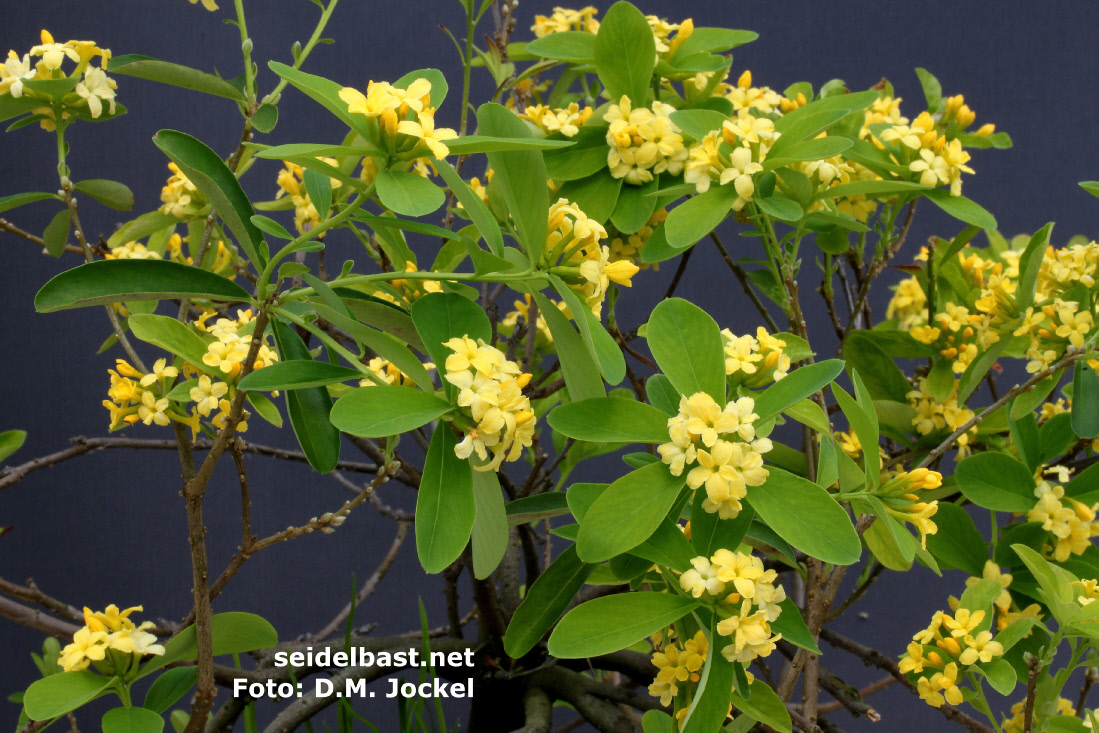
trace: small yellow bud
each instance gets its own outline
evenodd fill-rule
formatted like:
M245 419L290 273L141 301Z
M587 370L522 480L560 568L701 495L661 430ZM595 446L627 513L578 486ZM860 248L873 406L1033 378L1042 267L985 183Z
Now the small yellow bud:
M738 81L737 86L743 89L751 88L752 82L752 76L750 70L745 70L739 78Z

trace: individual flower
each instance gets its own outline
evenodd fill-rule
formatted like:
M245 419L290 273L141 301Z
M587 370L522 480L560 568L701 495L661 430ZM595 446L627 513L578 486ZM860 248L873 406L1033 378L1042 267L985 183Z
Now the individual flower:
M201 0L203 7L207 10L212 12L217 10L218 6L215 0ZM200 0L190 0L191 4L195 4Z
M449 155L449 148L441 141L457 137L457 132L450 128L435 128L433 115L422 112L418 112L418 121L401 121L397 126L397 132L422 140L434 156L438 159L442 159Z
M75 86L75 92L86 101L92 117L97 118L102 114L104 101L108 104L110 114L114 114L116 109L115 100L117 86L116 82L108 77L102 69L90 66L85 69L84 79Z

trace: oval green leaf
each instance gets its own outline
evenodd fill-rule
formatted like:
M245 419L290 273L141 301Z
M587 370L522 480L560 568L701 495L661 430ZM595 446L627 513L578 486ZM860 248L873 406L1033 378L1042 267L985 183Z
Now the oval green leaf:
M959 489L964 496L978 506L997 511L1025 512L1033 508L1035 503L1035 481L1027 467L1011 456L996 452L986 452L967 457L958 464L955 470L955 477Z
M655 407L628 399L612 397L601 397L562 405L553 410L548 417L549 425L565 436L584 441L602 443L665 443L670 439L667 426L668 416Z
M277 362L258 370L252 372L239 382L238 387L243 390L270 391L315 387L362 378L363 374L357 370L314 360L288 360Z
M143 707L121 707L110 710L103 715L101 722L102 733L161 733L164 728L165 722L161 715Z
M575 608L562 619L548 639L549 654L561 659L571 659L591 657L618 651L645 638L691 612L701 604L697 601L664 593L641 592L623 594L594 599Z
M345 432L363 437L385 437L409 431L431 422L454 409L452 405L432 394L407 387L375 385L356 389L339 399L332 408L331 419L333 425Z
M650 349L661 371L681 394L688 397L698 392L707 392L722 407L725 403L725 368L722 338L717 323L700 308L683 299L671 298L663 301L654 309L647 325L646 337Z
M79 707L96 697L111 684L112 679L89 671L76 671L74 672L60 672L35 681L27 689L23 696L23 705L30 720L45 721L55 718Z
M656 53L654 36L646 18L635 6L623 0L611 6L601 22L593 46L593 58L597 73L609 99L617 104L622 96L627 96L636 108L645 106L648 91L656 61Z
M440 573L460 556L469 540L475 521L475 501L473 487L472 469L468 460L459 459L453 451L458 441L449 426L440 424L434 432L426 456L416 504L415 517L415 529L417 553L424 570L429 573Z
M595 566L580 561L574 545L569 545L535 581L528 590L523 601L513 616L504 637L504 649L511 658L520 658L530 651L538 641L559 618L590 575Z
M402 215L417 217L432 213L445 203L445 195L442 190L428 179L406 171L385 170L378 174L375 180L376 190L382 204L389 210Z
M329 473L338 464L341 443L340 431L330 422L329 416L332 409L332 401L324 386L290 390L286 392L287 409L295 435L311 466L320 473ZM293 328L275 319L272 324L280 356L283 360L311 360L312 356L302 339Z

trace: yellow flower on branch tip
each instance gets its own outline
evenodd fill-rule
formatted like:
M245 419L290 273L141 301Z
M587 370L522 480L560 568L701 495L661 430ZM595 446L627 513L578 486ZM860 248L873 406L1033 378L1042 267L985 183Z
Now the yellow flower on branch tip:
M701 598L704 593L715 596L725 591L725 583L717 576L718 568L711 564L710 560L701 556L691 559L692 569L685 571L680 578L680 584L682 588L696 598Z
M953 616L945 613L942 617L942 626L949 630L952 637L963 637L970 634L979 626L986 616L986 612L983 610L972 612L968 609L962 608L957 611Z
M398 123L396 131L422 140L437 159L442 159L449 155L449 148L441 141L456 138L458 133L450 128L435 128L434 116L420 111L418 115L418 122L408 120Z
M203 416L209 416L212 410L217 409L220 400L228 390L228 385L223 382L214 382L208 375L199 376L198 385L190 389L189 395L191 399L196 402L196 410Z
M152 372L141 377L140 382L141 386L146 387L154 383L164 379L175 378L178 374L178 369L172 365L172 367L166 366L166 359L162 358L157 360L154 364Z
M390 85L385 82L379 82L369 81L366 95L351 87L344 87L339 92L339 97L348 105L348 113L360 113L369 118L379 116L384 112L396 109L400 104L400 100L392 94Z
M208 10L212 12L218 10L218 6L215 0L201 0L203 7ZM195 4L200 0L190 0L191 4Z
M975 637L968 635L963 638L966 647L958 658L962 665L971 665L979 662L990 662L995 657L1002 656L1004 652L1003 645L993 639L992 632L982 631Z
M51 71L59 69L66 57L77 63L81 62L79 54L67 44L55 43L53 36L45 28L41 32L41 44L30 48L30 56L42 56L42 66Z
M108 636L107 631L93 631L86 626L73 633L73 642L64 647L58 660L58 664L66 672L85 670L92 661L100 661L104 659L106 654L106 640Z
M75 92L86 101L92 117L97 118L102 114L104 101L108 103L110 114L114 114L116 109L115 96L116 82L107 76L101 68L87 67L85 71L84 80L76 85Z
M103 612L96 612L86 607L83 610L86 625L95 630L105 630L113 632L125 629L133 629L136 625L128 618L132 613L144 611L142 606L131 607L121 611L114 603L107 606Z
M169 402L167 398L156 399L152 392L147 391L142 393L141 402L138 412L139 417L145 425L149 425L154 422L159 425L164 426L169 425L170 420L166 413L169 408Z
M931 678L922 677L918 680L917 687L920 698L933 707L941 707L945 702L955 705L961 704L964 699L961 689L957 685L958 668L956 663L951 662L942 672L935 673Z

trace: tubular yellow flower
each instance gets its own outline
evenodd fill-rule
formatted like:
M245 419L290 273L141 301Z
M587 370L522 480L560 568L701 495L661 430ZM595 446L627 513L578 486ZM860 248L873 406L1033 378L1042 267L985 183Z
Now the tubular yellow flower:
M410 121L399 122L396 129L398 133L404 134L422 140L434 156L438 159L442 159L449 155L449 148L441 141L457 137L457 132L449 128L435 128L433 115L421 112L418 115L418 122Z

